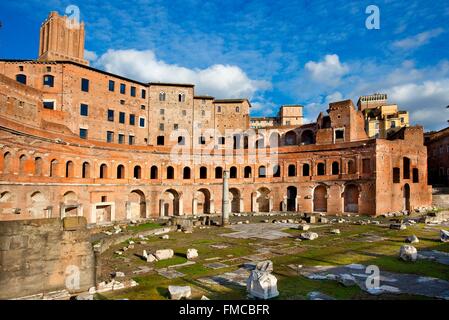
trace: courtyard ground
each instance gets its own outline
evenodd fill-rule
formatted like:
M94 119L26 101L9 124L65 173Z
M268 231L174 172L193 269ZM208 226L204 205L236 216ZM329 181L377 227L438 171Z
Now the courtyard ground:
M169 299L168 285L189 285L192 289L192 299L199 299L203 296L213 299L247 299L245 283L249 273L244 267L249 264L266 259L273 261L275 275L278 280L279 299L307 299L309 293L317 291L337 299L430 299L423 295L386 293L379 295L371 295L356 285L346 286L334 280L314 280L301 274L301 268L320 266L342 266L350 264L375 265L379 267L380 271L412 275L436 278L449 281L449 265L431 260L419 259L415 262L406 262L399 259L398 253L406 237L414 234L419 238L420 242L412 245L417 248L419 253L435 250L449 254L449 243L440 242L439 229L449 230L448 226L418 224L409 226L404 230L393 230L389 228L390 218L371 218L351 217L352 222L340 223L310 224L310 231L318 233L319 237L315 240L298 240L302 232L296 228L297 224L287 223L272 223L273 219L279 220L298 219L296 215L278 217L271 216L243 217L232 217L232 222L249 220L249 224L234 224L225 228L213 226L203 228L195 227L193 233L169 232L169 239L163 239L159 236L148 237L144 244L140 238L130 238L135 242L134 247L119 255L114 252L130 243L125 242L111 248L101 255L102 280L109 280L111 273L119 271L138 282L138 286L132 288L96 294L95 299ZM160 249L173 249L175 253L173 258L152 263L146 262L141 256L144 249L150 253ZM186 257L187 248L198 249L199 257L189 262ZM370 219L370 223L361 225L353 222ZM337 228L342 232L338 235L330 232ZM380 225L370 224L374 220L379 221ZM154 228L155 224L149 224L148 228ZM139 230L143 230L146 226L141 226ZM261 222L267 219L271 222Z

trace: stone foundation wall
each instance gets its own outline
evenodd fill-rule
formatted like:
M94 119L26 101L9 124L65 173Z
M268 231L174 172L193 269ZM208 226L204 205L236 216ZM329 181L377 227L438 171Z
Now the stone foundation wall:
M0 222L0 299L8 299L67 289L71 294L84 291L95 285L95 260L84 218L76 218L77 221L66 221L59 219L40 219L16 221L6 221ZM64 226L68 229L73 231L64 230Z

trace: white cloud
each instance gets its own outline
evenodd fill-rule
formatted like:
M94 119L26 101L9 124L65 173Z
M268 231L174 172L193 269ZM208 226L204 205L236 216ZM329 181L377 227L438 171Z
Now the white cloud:
M428 43L434 38L438 37L440 35L444 32L444 29L440 28L436 28L438 29L429 30L407 38L393 42L393 47L400 49L406 50L413 49L420 47Z
M305 64L305 68L309 73L312 79L317 82L333 86L337 85L340 81L342 76L349 72L349 67L346 65L341 63L337 54L333 54L331 55L326 55L323 61L318 62L310 61Z
M84 54L84 59L85 59L91 62L95 62L98 58L97 54L95 52L87 50L88 49L85 49Z
M431 81L426 81L419 83L411 83L395 86L388 90L386 90L389 96L389 100L398 104L403 109L409 110L412 122L423 125L427 128L441 128L447 125L446 121L449 119L449 113L446 107L449 103L449 78Z
M132 49L128 50L109 50L98 59L96 63L98 67L102 67L107 71L145 82L160 82L189 83L196 84L196 94L207 94L219 98L252 98L256 92L265 90L270 88L271 84L267 81L255 80L250 79L246 73L239 66L230 65L216 64L204 69L191 69L174 64L170 64L158 59L153 51L149 50L142 51Z

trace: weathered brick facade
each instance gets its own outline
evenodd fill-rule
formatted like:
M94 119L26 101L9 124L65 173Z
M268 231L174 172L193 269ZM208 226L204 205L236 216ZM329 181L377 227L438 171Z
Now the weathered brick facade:
M431 190L427 185L426 150L421 127L404 128L390 139L369 139L365 132L363 114L348 100L329 104L328 114L320 113L316 123L303 125L281 125L263 130L250 130L250 102L245 99L216 100L212 97L195 96L193 84L143 83L98 70L74 61L44 61L0 60L0 141L2 153L0 159L0 220L76 216L85 216L89 223L108 223L113 221L183 214L217 213L221 211L222 170L230 170L231 208L233 212L283 211L376 214L431 205ZM175 156L178 151L183 153L183 157Z

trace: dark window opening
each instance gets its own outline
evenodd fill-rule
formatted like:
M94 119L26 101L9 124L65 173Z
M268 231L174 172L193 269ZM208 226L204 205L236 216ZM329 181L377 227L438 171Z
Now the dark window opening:
M413 183L419 183L419 170L417 168L413 168Z
M16 75L16 81L25 85L26 85L27 81L27 76L23 74L20 74Z
M325 164L323 163L318 163L317 168L317 175L320 176L325 175L326 171L325 173L326 170L325 169Z
M292 164L288 166L288 175L289 177L293 177L296 176L296 166Z
M86 129L80 128L79 130L79 134L80 138L85 139L87 139L88 135L88 130Z
M215 178L218 179L222 179L223 177L223 169L220 167L216 167L215 170Z
M335 130L335 137L336 141L338 139L344 139L344 130L342 129L337 129L339 130Z
M339 173L339 163L337 162L333 162L332 165L332 175L338 175Z
M250 166L246 166L244 169L244 178L251 178L252 176L252 168Z
M86 104L81 104L80 107L80 115L83 116L88 116L88 105Z
M280 177L281 175L281 170L279 165L274 165L273 168L273 177Z
M237 178L237 168L233 166L233 167L230 168L230 178L233 179Z
M164 144L165 137L163 136L158 136L157 139L157 145L159 146L163 146Z
M136 97L136 87L131 86L130 90L130 94L132 97Z
M152 166L150 170L150 179L152 179L153 180L158 178L158 168L156 166Z
M183 170L183 179L187 179L186 180L191 178L191 169L189 167L185 167Z
M404 157L403 160L403 179L410 179L410 159L406 157Z
M400 183L400 168L393 168L393 183Z
M125 122L125 113L123 112L119 112L119 123L124 124Z
M81 81L81 91L85 92L89 92L89 80L87 79L82 78Z
M131 135L129 135L128 140L129 145L134 145L135 143L135 137Z
M200 179L207 179L207 168L205 167L201 167L200 170Z
M114 121L114 110L108 109L107 113L107 117L108 121Z
M183 136L179 136L178 139L178 145L185 145L185 137Z
M115 82L111 80L109 80L109 91L113 92L115 89Z
M142 171L140 166L135 166L134 169L134 179L141 179L141 173Z
M44 75L43 80L43 85L46 86L50 87L54 87L54 76L50 75Z
M44 109L54 110L55 108L55 102L53 101L44 101L43 104Z
M125 177L125 170L123 165L119 165L117 168L117 179L124 179Z
M174 168L170 166L168 167L167 168L167 179L174 179Z
M118 143L120 144L124 144L125 142L125 135L123 134L119 134L118 137Z
M265 166L261 166L260 168L259 166L259 178L265 178L266 176L266 168Z
M107 131L107 141L108 143L112 143L114 140L114 132L110 131Z
M129 124L131 125L135 125L135 116L134 114L130 114L129 117Z
M126 94L126 85L124 84L120 84L120 93L122 94Z
M303 167L303 176L309 176L310 174L310 168L309 164L304 164Z

